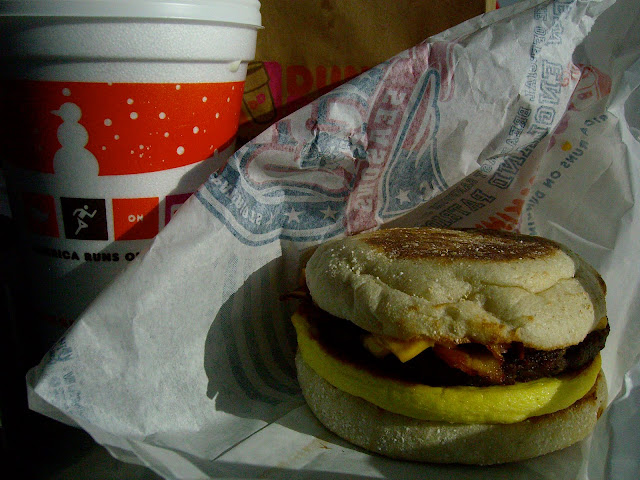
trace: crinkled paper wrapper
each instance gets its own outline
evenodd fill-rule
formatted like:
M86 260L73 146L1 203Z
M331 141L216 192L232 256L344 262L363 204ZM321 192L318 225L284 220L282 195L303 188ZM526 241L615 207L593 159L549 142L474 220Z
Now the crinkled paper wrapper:
M238 151L223 171L210 177L155 240L151 247L98 298L28 377L31 409L83 428L119 459L145 464L165 478L452 478L637 479L639 470L640 301L638 257L640 242L640 145L640 2L622 0L612 5L610 1L525 2L472 19L390 59L277 123ZM549 237L567 244L594 265L607 281L611 332L603 357L611 402L591 438L565 450L533 460L489 468L429 465L393 461L369 454L335 437L318 424L301 398L294 371L295 338L289 321L292 305L278 298L296 285L301 259L310 247L330 238L383 225L475 226L513 230Z

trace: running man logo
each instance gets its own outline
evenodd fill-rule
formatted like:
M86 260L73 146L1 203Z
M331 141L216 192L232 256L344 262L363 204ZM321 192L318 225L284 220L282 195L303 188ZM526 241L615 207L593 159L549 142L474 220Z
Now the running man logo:
M108 240L107 221L105 203L105 199L67 198L64 197L60 199L61 203L64 228L66 238L70 239L89 240Z

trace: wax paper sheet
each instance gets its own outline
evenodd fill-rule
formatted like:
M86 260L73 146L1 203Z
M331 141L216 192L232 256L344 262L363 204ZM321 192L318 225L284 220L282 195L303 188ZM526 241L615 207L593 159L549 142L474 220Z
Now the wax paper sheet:
M31 408L84 429L119 459L145 464L166 478L401 478L639 479L638 428L640 333L640 269L636 266L639 248L640 124L640 4L634 0L604 1L566 1L524 2L473 19L431 38L370 70L282 120L237 151L221 174L213 175L185 205L145 252L98 298L28 377ZM591 262L607 281L611 333L602 359L612 401L590 438L566 450L528 461L489 468L429 465L393 461L366 453L335 437L319 425L301 399L293 365L295 339L288 319L293 305L278 298L296 285L302 258L310 247L329 238L390 225L476 226L517 230L561 240Z

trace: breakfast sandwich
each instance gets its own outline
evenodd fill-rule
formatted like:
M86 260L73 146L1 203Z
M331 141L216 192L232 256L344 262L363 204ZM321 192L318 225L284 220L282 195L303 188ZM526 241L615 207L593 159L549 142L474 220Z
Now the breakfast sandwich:
M606 287L598 272L577 255L556 242L539 237L489 230L454 230L430 228L381 229L320 244L306 264L304 298L292 319L298 338L296 366L303 395L314 414L330 430L359 447L393 458L442 463L493 464L522 460L565 448L589 436L606 403L606 385L599 357L609 331L605 301Z

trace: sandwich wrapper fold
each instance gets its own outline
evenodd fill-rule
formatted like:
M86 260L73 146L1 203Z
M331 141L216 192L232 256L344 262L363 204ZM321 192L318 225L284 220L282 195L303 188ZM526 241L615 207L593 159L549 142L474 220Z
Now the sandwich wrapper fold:
M472 19L428 40L371 69L281 121L238 150L224 170L211 176L139 258L98 298L27 376L31 409L82 428L120 460L144 464L165 478L439 478L637 479L640 468L639 440L640 368L640 269L636 266L640 243L640 4L634 0L525 2ZM394 461L364 452L326 431L307 409L297 385L293 361L296 343L289 317L296 304L279 300L281 295L297 286L300 264L309 248L330 238L381 226L428 225L446 227L474 226L517 230L561 241L593 263L607 283L611 333L602 356L611 402L590 438L563 451L532 460L490 468L420 464Z

